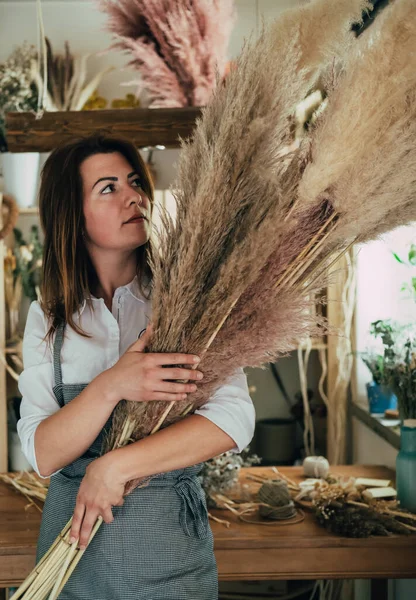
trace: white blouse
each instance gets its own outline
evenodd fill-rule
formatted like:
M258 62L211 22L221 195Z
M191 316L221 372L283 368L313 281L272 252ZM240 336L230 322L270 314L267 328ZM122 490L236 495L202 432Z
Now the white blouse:
M79 311L74 314L74 322L94 337L86 338L80 335L67 324L61 353L62 379L65 384L76 383L89 383L102 372L114 366L119 358L146 328L151 316L151 302L140 292L137 276L128 284L115 289L110 313L102 298L92 296L93 310L88 306L85 299ZM24 369L20 375L18 385L22 398L17 429L24 455L38 475L43 478L37 464L34 443L35 431L40 422L60 409L53 392L54 379L52 349L42 340L48 329L47 320L38 302L34 301L30 305L23 338L23 359ZM246 376L241 367L228 379L226 384L220 386L203 406L194 412L207 418L232 437L236 445L231 452L240 453L250 442L254 434L255 422L255 410L249 394Z

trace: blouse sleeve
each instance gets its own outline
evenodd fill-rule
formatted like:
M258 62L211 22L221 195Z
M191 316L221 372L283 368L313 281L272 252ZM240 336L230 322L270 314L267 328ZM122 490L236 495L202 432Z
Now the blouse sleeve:
M52 353L49 345L43 339L47 330L46 319L38 301L33 301L29 309L24 332L23 343L23 370L19 377L18 387L22 397L20 408L20 418L17 423L17 430L21 443L23 453L37 474L42 478L47 479L39 471L36 458L34 441L35 431L40 422L58 411L60 407L53 393L53 372ZM51 475L58 473L62 468Z
M236 445L231 451L235 453L239 453L249 444L253 437L255 428L255 409L248 390L247 378L242 368L238 368L232 376L228 378L227 382L218 388L205 404L200 408L195 410L195 414L199 414L207 418L223 430L235 441Z

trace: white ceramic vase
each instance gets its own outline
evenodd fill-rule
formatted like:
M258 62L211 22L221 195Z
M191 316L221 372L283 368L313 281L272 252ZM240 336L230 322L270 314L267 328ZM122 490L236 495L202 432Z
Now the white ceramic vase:
M24 208L36 206L36 201L38 185L40 154L35 152L21 153L9 153L2 153L3 174L4 182L4 192L13 196L16 200L19 206Z

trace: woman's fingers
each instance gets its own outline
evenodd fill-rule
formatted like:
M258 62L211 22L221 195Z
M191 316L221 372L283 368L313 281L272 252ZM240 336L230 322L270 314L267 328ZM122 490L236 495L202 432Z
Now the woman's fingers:
M153 387L152 391L159 392L166 392L175 394L192 393L197 391L197 386L193 383L185 383L187 384L181 383L160 381L155 383L152 387Z
M160 392L152 392L149 396L149 401L165 401L169 402L174 401L181 401L186 400L187 396L188 395L184 393L180 393L176 394L174 393Z
M196 355L191 354L173 353L150 353L155 366L167 365L198 364L201 358Z
M113 517L112 511L110 507L108 507L108 508L102 511L101 513L103 517L105 523L111 523L114 519L114 515ZM113 506L120 506L120 503L117 503L117 504Z
M85 514L82 522L79 539L79 546L81 550L87 547L88 542L92 532L94 526L100 513L97 509L90 509L86 508ZM111 514L111 508L110 511Z
M163 380L199 380L203 379L203 373L198 370L192 370L181 368L164 368L160 369L158 373Z
M71 529L69 537L69 541L71 544L79 538L80 531L85 511L85 505L82 503L77 501L75 506Z

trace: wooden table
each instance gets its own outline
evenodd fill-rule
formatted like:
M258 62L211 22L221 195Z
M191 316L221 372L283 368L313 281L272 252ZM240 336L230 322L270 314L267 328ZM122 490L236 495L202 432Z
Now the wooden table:
M231 522L230 527L211 521L215 542L215 551L220 580L255 580L344 579L367 578L372 580L372 599L387 600L387 578L416 578L416 536L375 537L364 539L350 539L331 534L316 524L311 514L307 513L303 522L293 525L266 525L244 523L228 511L214 509L213 514ZM19 586L35 564L35 552L41 514L33 506L25 510L28 501L17 492L0 482L0 588ZM384 467L354 466L333 467L332 472L363 477L394 479L394 472ZM303 480L301 467L279 467L280 471L296 481ZM241 471L241 483L246 482L245 477L248 473L272 475L269 467L253 467ZM247 481L255 489L259 485Z

